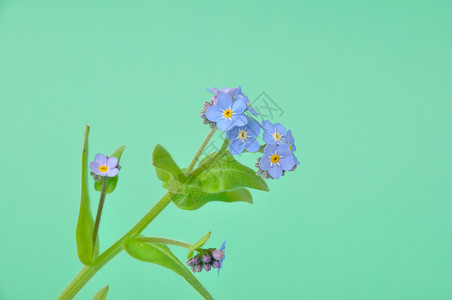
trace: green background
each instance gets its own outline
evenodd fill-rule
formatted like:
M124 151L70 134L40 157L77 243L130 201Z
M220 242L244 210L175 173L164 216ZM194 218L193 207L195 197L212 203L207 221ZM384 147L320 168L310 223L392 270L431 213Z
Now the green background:
M227 259L220 279L213 271L197 276L217 299L452 299L451 181L452 127L452 1L183 1L0 1L0 128L1 132L0 199L0 299L54 299L82 267L75 249L75 228L79 204L81 144L84 124L91 125L90 158L98 152L109 153L120 145L126 144L118 188L107 200L100 229L103 250L133 226L164 193L150 163L154 144L162 143L182 166L186 166L209 129L198 118L204 101L211 97L204 88L242 85L245 94L254 100L263 90L283 109L283 115L272 118L284 124L294 132L301 168L277 181L270 181L271 193L253 191L255 205L213 203L191 213L169 206L144 233L193 242L210 230L214 232L207 246L219 247L223 237L227 238ZM123 252L92 279L76 299L89 299L102 287L110 283L109 299L197 299L201 298L182 278L161 267L136 261ZM252 166L257 156L240 158ZM91 191L94 207L97 193ZM174 251L183 258L186 251Z

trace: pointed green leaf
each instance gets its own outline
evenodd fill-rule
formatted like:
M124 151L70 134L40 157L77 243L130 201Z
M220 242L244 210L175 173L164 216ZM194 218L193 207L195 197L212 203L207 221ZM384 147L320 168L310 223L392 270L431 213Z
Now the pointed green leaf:
M106 286L100 290L99 291L94 297L93 300L105 300L107 297L107 295L109 287L108 285Z
M185 266L170 250L167 246L159 243L143 242L133 239L128 239L123 242L123 246L127 253L136 259L146 262L157 264L173 271L184 278L192 286L206 299L214 299L210 294L191 272Z
M106 193L108 194L114 191L117 185L118 179L118 175L108 179ZM110 156L111 157L117 157L119 162L126 147L127 146L123 145L116 149ZM96 180L94 184L96 192L97 191L101 191L102 189L103 182L96 182Z
M210 238L211 232L209 232L204 236L203 236L200 240L193 244L191 246L188 250L189 250L187 257L188 258L190 258L193 254L194 251L199 248L203 246L207 241Z
M185 182L186 178L179 167L174 161L171 156L161 145L157 144L153 152L153 159L152 163L155 167L158 178L164 182L167 182L173 178L181 182Z
M214 201L229 202L246 202L251 204L253 203L251 193L245 188L239 188L234 190L226 191L215 193L208 193L198 186L194 185L185 186L185 189L181 192L174 196L173 201L175 205L182 209L187 210L194 210L198 209L206 204L206 203Z
M213 193L243 187L266 191L270 191L265 181L261 176L257 175L255 170L249 168L240 163L229 153L220 159L208 169L201 173L197 179L201 184L204 191ZM207 157L204 160L209 158L212 154Z
M90 207L90 200L88 190L88 144L89 126L85 125L84 140L83 144L82 157L81 187L81 198L79 214L76 231L77 250L80 261L87 266L93 265L95 255L97 255L96 250L92 242L93 228L93 220Z

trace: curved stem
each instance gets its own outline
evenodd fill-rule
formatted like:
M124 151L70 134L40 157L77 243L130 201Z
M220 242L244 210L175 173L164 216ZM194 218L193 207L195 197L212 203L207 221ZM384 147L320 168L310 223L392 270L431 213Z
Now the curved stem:
M205 148L217 129L217 126L210 130L210 131L197 151L194 157L187 168L185 172L185 175L188 175L193 169L195 165Z
M192 245L191 244L178 241L169 239L152 237L138 237L135 239L144 242L151 242L155 243L168 244L177 246L189 249Z
M60 295L56 300L72 299L97 271L101 269L105 264L123 250L122 242L126 239L135 237L145 229L148 224L152 222L157 215L172 201L172 196L167 192L156 205L125 235L109 248L98 257L96 258L94 266L85 266L73 280Z

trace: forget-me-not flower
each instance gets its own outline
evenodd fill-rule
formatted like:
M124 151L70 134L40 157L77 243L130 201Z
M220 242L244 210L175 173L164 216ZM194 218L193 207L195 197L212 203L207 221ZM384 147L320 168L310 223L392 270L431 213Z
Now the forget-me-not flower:
M118 158L116 157L109 157L104 155L100 153L99 153L95 155L94 161L90 162L89 168L97 175L104 177L113 177L117 175L119 171L118 166Z
M214 268L218 268L218 276L223 266L223 262L225 258L225 243L226 243L225 239L224 239L220 249L216 249L212 251L212 257L216 260L213 262L219 262L213 265Z
M215 105L217 100L217 99L220 94L224 93L230 96L233 100L234 101L238 99L239 97L243 98L246 102L247 106L247 110L251 112L254 116L258 116L259 114L251 105L251 104L248 98L242 91L241 86L236 87L238 88L228 88L224 87L220 90L214 87L210 89L205 89L214 95L211 100L212 100Z
M282 124L278 123L273 124L269 121L265 119L262 123L262 126L264 130L263 137L264 142L268 144L283 144L284 142L284 138L286 134L286 129Z
M248 121L247 117L243 113L245 110L247 105L245 100L240 98L234 101L233 101L231 97L224 93L223 93L218 96L216 104L208 108L205 115L208 120L212 122L216 122L218 128L223 131L227 131L235 126L242 126L246 125Z
M285 141L287 144L291 152L291 154L293 157L294 161L296 165L299 165L300 163L294 154L295 150L296 152L296 147L294 143L294 139L295 140L292 134L291 130L288 130L285 137Z
M273 178L278 179L282 176L283 170L287 171L291 169L295 166L295 162L290 150L289 146L286 144L282 144L278 145L274 144L268 144L264 150L264 156L260 159L259 163L259 167L263 170L268 170L269 173Z
M231 142L229 148L231 154L236 155L242 153L244 149L250 152L254 152L259 150L259 144L256 138L260 133L261 129L259 124L255 119L248 118L248 123L244 126L237 126L233 128L226 132L226 136Z

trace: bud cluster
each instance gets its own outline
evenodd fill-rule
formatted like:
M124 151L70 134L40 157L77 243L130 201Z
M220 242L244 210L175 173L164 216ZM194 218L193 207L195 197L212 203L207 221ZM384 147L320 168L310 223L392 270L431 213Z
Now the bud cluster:
M218 249L212 248L207 249L200 249L198 254L187 260L186 264L191 267L192 272L200 272L204 269L208 272L213 268L217 268L217 269L221 267L221 263L224 258L224 252Z

